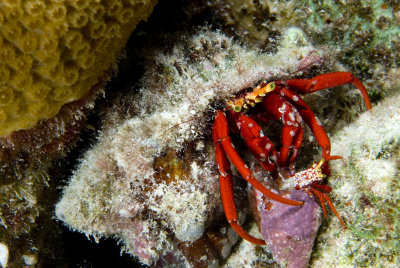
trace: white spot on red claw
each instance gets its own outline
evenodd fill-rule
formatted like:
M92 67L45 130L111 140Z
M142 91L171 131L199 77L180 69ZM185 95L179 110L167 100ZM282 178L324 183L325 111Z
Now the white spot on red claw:
M322 124L320 120L316 117L315 116L316 123L320 126L322 126Z
M278 109L281 114L284 114L282 113L286 112L287 107L285 103Z
M295 118L295 114L296 113L292 112L290 114L289 112L289 117L291 121L295 121L296 119Z
M227 177L228 175L228 173L220 171L220 175L223 177Z

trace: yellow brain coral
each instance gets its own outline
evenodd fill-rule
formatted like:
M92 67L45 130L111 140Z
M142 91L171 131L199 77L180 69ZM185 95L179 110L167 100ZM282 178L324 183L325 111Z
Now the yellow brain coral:
M38 120L54 116L63 104L76 100L84 96L110 66L126 42L130 34L140 20L146 19L151 12L157 0L0 0L0 136L6 135L12 131L32 127Z

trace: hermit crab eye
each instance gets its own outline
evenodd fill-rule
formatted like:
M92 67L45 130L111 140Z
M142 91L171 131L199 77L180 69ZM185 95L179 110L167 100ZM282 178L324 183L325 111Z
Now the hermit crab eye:
M235 113L236 112L240 112L241 110L241 106L239 105L235 105L234 108Z
M269 82L270 91L273 91L275 88L275 84L276 83L272 82L270 84Z

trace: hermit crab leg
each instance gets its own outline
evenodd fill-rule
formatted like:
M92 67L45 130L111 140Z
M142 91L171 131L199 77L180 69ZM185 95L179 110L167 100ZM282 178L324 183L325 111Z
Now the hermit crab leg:
M228 124L225 116L222 111L216 111L215 116L215 120L213 128L213 140L214 144L221 143L223 150L237 169L244 179L247 181L255 188L266 196L274 200L287 205L298 206L303 205L303 201L298 201L287 199L279 195L274 193L266 188L263 184L256 180L252 172L244 162L239 155L236 150L233 146L231 139L228 134ZM216 160L218 165L221 165L217 161L221 158L216 155ZM220 154L222 152L217 152Z
M263 105L265 111L267 112L268 116L276 120L281 120L283 124L282 132L281 137L281 144L282 146L280 150L279 163L282 166L286 166L294 161L297 156L299 150L301 146L303 135L303 129L300 123L301 119L294 105L293 105L286 99L282 96L277 94L271 94L267 96L266 95Z
M332 210L339 220L342 226L346 228L347 228L334 206L329 196L326 194L315 189L313 189L311 188L312 193L320 199L321 205L322 208L324 213L324 217L326 218L326 211L324 202L326 201Z
M311 192L316 196L317 196L320 202L321 206L321 207L323 211L324 218L327 218L327 213L325 204L325 200L323 196L322 197L322 193L316 190L311 188Z
M304 101L299 95L289 89L285 88L282 91L284 95L290 100L292 104L296 107L302 118L310 128L314 135L318 143L322 149L322 158L327 161L335 159L340 159L340 156L331 156L330 153L331 146L329 137L323 127L322 124L311 109Z
M303 94L307 94L313 92L346 84L351 83L359 89L363 97L367 109L371 109L371 105L366 88L360 80L355 77L352 73L346 72L335 72L331 73L323 74L313 77L312 79L296 79L288 80L285 82L288 87L296 92Z
M237 125L240 131L241 136L244 140L246 145L251 152L256 158L263 168L269 171L274 171L276 168L275 162L277 161L277 153L272 142L265 136L261 128L257 123L257 122L248 116L243 114L239 116ZM269 161L272 160L273 162Z
M241 237L250 242L261 245L265 245L265 241L254 237L249 234L239 225L238 220L237 212L234 200L233 183L229 160L227 155L244 178L258 190L268 197L282 203L289 205L303 205L303 201L296 201L284 198L272 192L266 188L259 182L255 179L252 173L237 153L232 144L232 142L228 134L228 124L225 116L222 111L217 111L215 114L215 121L212 130L213 140L215 151L216 160L220 173L220 185L221 197L226 217L232 227Z
M252 236L246 232L243 228L238 222L238 218L237 211L234 200L233 183L229 160L223 150L221 143L217 142L218 143L214 143L215 149L216 160L220 173L219 179L221 196L225 214L228 221L232 228L244 239L252 243L260 245L266 245L265 241Z

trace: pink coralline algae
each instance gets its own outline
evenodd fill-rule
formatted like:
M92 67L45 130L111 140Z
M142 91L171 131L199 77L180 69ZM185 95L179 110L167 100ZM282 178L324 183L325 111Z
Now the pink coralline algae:
M277 262L283 267L294 267L296 268L307 267L309 262L316 235L321 222L321 211L320 207L313 197L300 190L294 190L286 197L293 200L299 200L304 201L304 206L291 206L272 201L266 205L267 209L259 209L260 225L261 232L263 237ZM257 202L263 202L261 198L257 198ZM263 203L262 207L266 207Z

